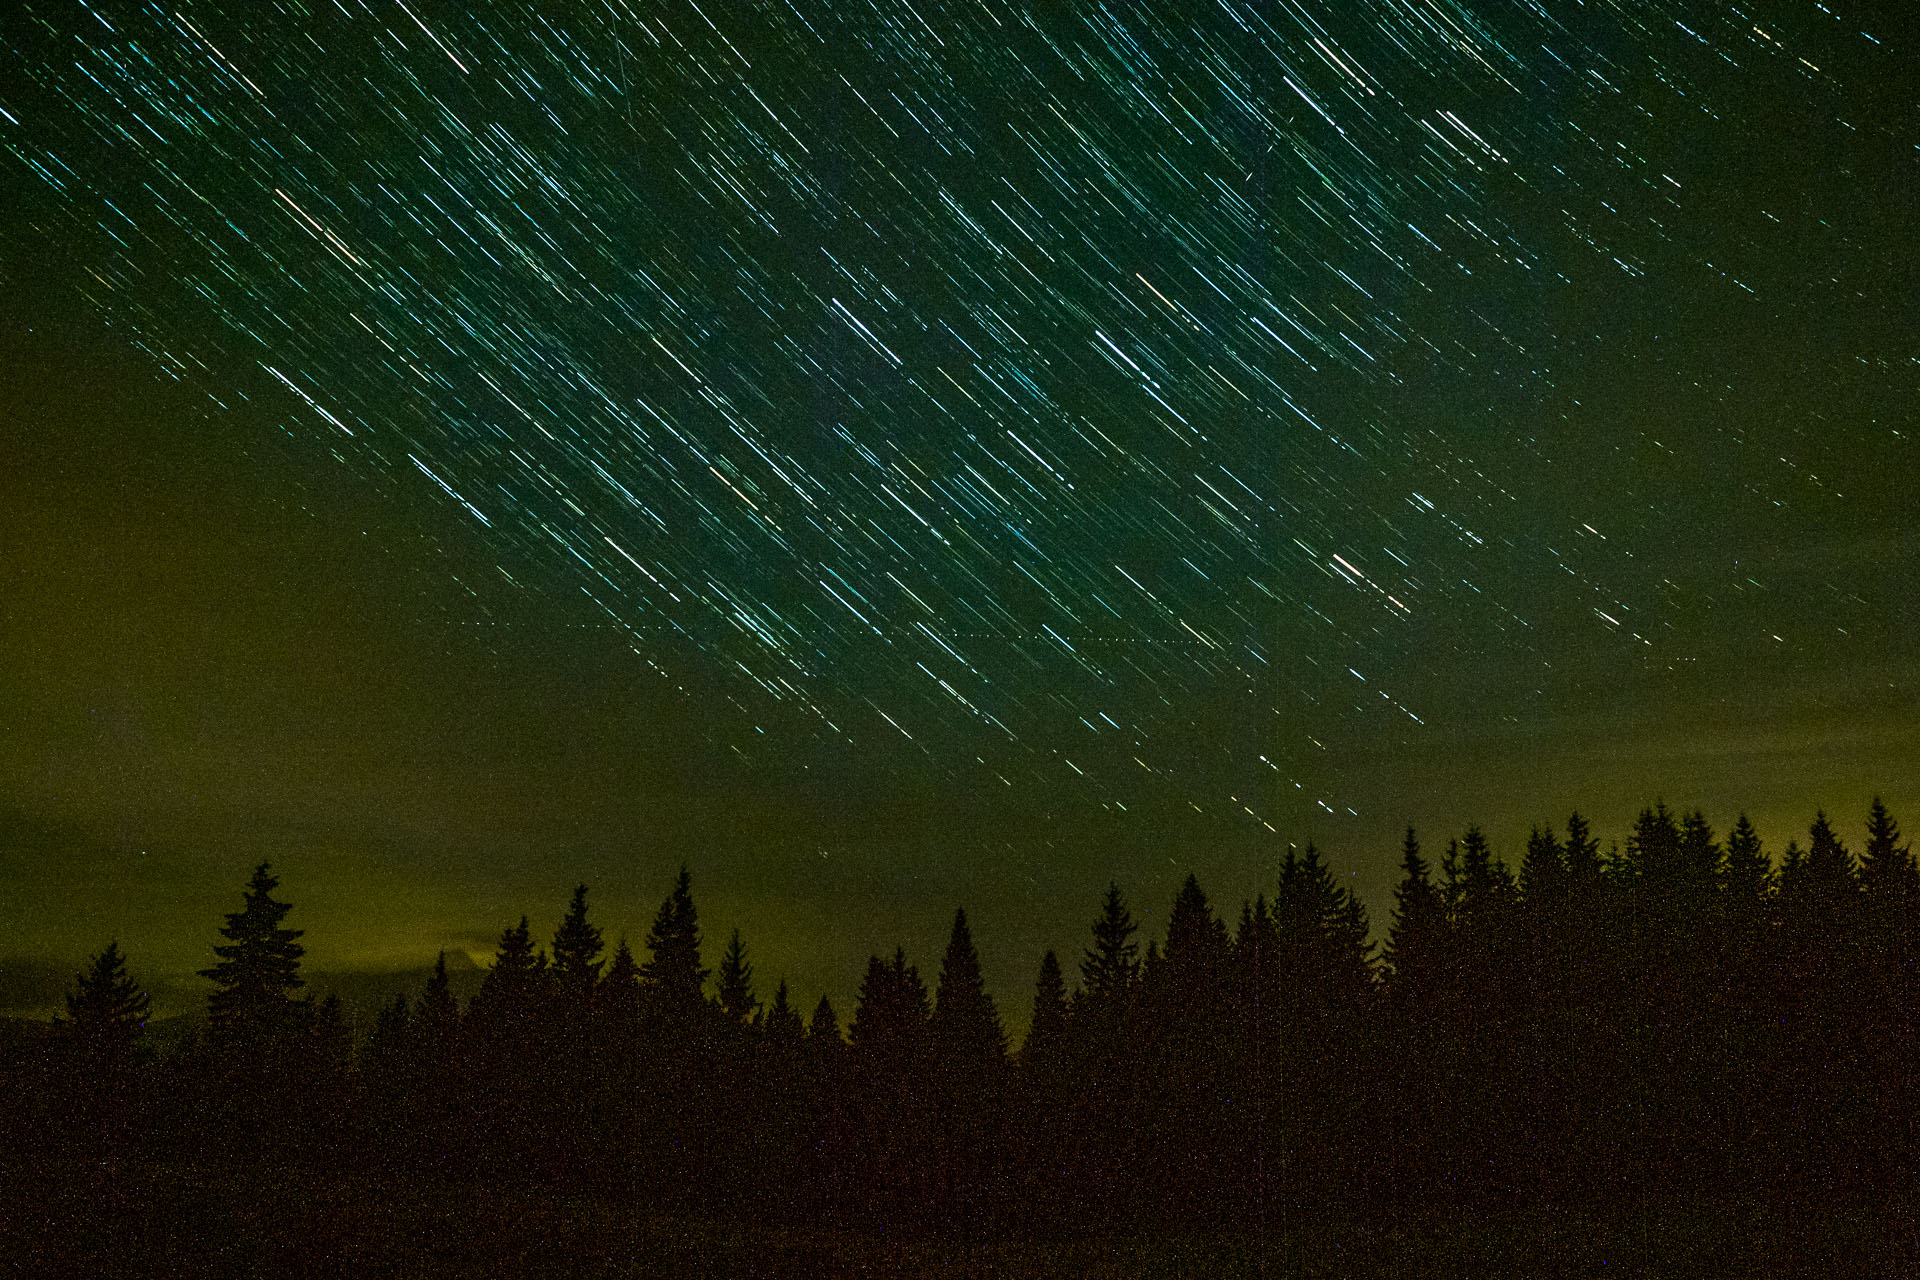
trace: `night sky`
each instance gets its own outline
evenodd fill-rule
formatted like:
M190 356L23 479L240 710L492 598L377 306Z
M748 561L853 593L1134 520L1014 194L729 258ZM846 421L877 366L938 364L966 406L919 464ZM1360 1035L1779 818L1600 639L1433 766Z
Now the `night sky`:
M482 959L522 911L548 933L576 880L592 885L598 921L638 942L680 862L691 862L711 955L739 926L762 978L847 1007L867 953L899 943L931 966L955 905L967 905L1000 1001L1018 1023L1041 949L1077 952L1109 878L1126 887L1151 931L1189 870L1228 912L1266 887L1286 843L1315 840L1385 922L1401 826L1437 845L1478 821L1514 860L1530 824L1583 809L1611 836L1657 796L1725 825L1749 810L1775 851L1824 805L1855 838L1872 794L1920 826L1916 719L1920 66L1905 6L1668 3L1066 4L1028 10L995 0L468 7L409 0L147 5L31 0L8 7L0 86L0 1006L39 1003L113 935L168 1004L194 1004L215 929L259 857L273 858L318 969L415 967L446 946Z

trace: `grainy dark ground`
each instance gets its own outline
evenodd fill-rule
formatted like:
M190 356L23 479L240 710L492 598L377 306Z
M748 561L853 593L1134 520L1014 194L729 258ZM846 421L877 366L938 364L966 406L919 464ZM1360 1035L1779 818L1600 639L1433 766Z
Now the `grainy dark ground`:
M1801 1207L1699 1200L1613 1215L1528 1209L1389 1225L1337 1221L1322 1212L1276 1223L1262 1238L1216 1234L1160 1234L1139 1227L1111 1236L1060 1234L1011 1238L822 1227L802 1229L658 1212L639 1194L562 1194L449 1182L431 1185L277 1169L236 1172L193 1164L138 1169L17 1161L0 1180L0 1273L36 1277L571 1277L645 1280L652 1277L892 1277L1129 1280L1181 1277L1670 1277L1905 1276L1920 1274L1920 1239L1912 1202Z

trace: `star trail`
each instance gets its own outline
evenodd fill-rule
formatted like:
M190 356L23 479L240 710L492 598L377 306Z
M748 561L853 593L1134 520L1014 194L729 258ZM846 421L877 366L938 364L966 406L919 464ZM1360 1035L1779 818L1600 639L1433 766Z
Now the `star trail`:
M1780 549L1844 530L1911 462L1914 111L1908 32L1848 5L1375 1L1364 4L685 3L467 7L381 0L171 5L28 1L11 21L0 102L10 228L101 319L223 417L269 420L393 502L440 504L493 550L500 595L585 610L752 769L885 756L962 788L1054 789L1116 814L1144 804L1217 815L1265 837L1336 817L1401 821L1328 756L1446 751L1517 724L1549 738L1570 709L1631 716L1699 685L1709 702L1754 670L1804 675L1819 654L1873 666L1894 624L1870 555L1809 563ZM1879 515L1879 565L1910 561L1909 518Z

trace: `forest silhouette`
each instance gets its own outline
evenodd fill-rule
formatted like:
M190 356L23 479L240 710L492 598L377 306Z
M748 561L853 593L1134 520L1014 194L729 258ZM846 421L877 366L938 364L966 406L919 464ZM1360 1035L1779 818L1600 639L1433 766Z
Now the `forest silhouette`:
M688 870L680 870L637 955L623 941L609 950L581 885L545 946L522 919L504 931L479 993L462 1006L442 960L431 980L358 1029L338 1000L302 996L302 947L270 866L262 862L218 933L204 1030L165 1054L145 1043L149 1007L116 943L91 960L52 1027L9 1033L0 1065L0 1240L55 1271L340 1273L451 1274L542 1256L557 1270L618 1274L604 1241L693 1273L878 1274L871 1256L1018 1271L1005 1250L1062 1258L1089 1241L1141 1238L1212 1240L1215 1264L1132 1260L1113 1274L1263 1274L1274 1250L1299 1272L1420 1274L1446 1250L1486 1250L1493 1231L1530 1274L1592 1269L1591 1249L1713 1270L1766 1256L1813 1268L1854 1262L1896 1272L1916 1264L1911 1197L1920 1119L1920 870L1878 799L1856 858L1824 815L1774 859L1743 815L1722 839L1701 815L1644 809L1623 844L1603 852L1583 817L1533 832L1515 868L1475 829L1431 852L1407 831L1391 919L1376 947L1365 910L1312 846L1288 852L1268 893L1223 914L1189 876L1160 936L1143 941L1121 887L1108 888L1083 947L1038 958L1029 1034L1012 1050L962 910L931 981L900 948L872 956L846 1023L827 998L804 1017L783 983L764 993L737 931L710 971Z

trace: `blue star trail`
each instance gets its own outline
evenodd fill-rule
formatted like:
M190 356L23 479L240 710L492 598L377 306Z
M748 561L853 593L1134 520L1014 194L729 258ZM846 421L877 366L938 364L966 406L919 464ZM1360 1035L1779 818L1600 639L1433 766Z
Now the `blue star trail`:
M715 691L715 730L751 761L838 751L893 754L989 784L1072 788L1120 810L1151 794L1267 830L1298 809L1350 814L1362 799L1309 781L1300 764L1331 743L1417 741L1461 722L1480 671L1502 682L1486 718L1698 657L1810 643L1753 554L1776 510L1817 526L1860 470L1909 455L1873 412L1913 387L1912 343L1898 336L1899 235L1842 221L1806 190L1914 168L1912 102L1898 103L1896 33L1819 4L1300 4L704 3L460 7L382 0L165 6L30 0L11 21L0 102L10 235L41 241L88 305L220 414L248 409L330 449L343 471L402 498L444 504L498 553L502 590L586 607L668 686ZM1716 328L1781 337L1803 325L1823 338L1793 349L1808 380L1851 389L1847 421L1823 425L1815 398L1776 397L1762 356L1718 353ZM1703 548L1676 531L1663 476L1688 471ZM1772 136L1780 148L1749 172L1729 140Z

